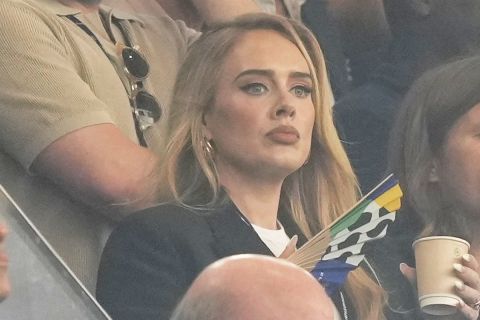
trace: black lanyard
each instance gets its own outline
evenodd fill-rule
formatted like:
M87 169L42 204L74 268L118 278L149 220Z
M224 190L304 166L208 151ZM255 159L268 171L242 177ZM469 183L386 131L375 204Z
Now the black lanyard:
M72 15L67 15L66 17L81 29L89 36L91 37L100 48L109 60L110 62L110 59L105 49L96 35L80 20L76 16ZM139 140L140 145L147 147L147 145L143 131L140 128L140 124L134 114L133 117L137 136ZM117 25L122 33L128 46L131 46L131 42L128 36L128 32L120 22ZM128 95L128 91L126 88L127 93Z
M66 17L70 20L81 29L88 35L92 38L105 54L108 58L108 56L103 46L95 34L80 20L75 16L73 15L67 15Z

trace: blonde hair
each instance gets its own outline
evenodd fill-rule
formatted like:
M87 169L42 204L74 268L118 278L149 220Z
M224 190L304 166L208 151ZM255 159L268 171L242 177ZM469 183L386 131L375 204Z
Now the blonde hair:
M305 58L311 73L313 85L312 98L315 108L315 121L312 139L311 155L308 163L286 178L282 187L280 206L287 209L306 236L310 237L318 232L354 204L358 196L358 190L355 176L339 139L332 120L332 112L333 98L321 49L310 31L295 21L282 17L264 14L251 14L240 17L233 21L215 26L199 38L190 48L185 62L178 74L169 121L169 142L160 171L159 182L166 187L165 193L184 206L195 207L210 207L218 205L226 201L221 190L214 162L202 148L204 141L202 130L203 116L213 103L216 91L216 85L225 58L237 39L248 31L259 30L271 30L277 32L297 46ZM384 298L381 290L360 267L350 274L347 284L347 292L351 298L361 319L382 319Z

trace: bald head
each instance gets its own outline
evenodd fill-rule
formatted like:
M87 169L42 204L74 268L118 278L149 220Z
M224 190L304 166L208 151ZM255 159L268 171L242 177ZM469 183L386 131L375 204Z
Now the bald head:
M240 255L226 258L218 261L206 268L196 279L177 308L172 320L206 320L227 319L231 320L250 319L271 319L280 320L284 319L321 320L328 320L333 319L333 305L321 286L310 274L298 267L286 261L271 257L254 255Z

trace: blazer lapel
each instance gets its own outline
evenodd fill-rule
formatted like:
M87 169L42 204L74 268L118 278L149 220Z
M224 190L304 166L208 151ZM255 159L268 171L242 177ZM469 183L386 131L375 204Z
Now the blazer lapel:
M223 207L214 211L206 217L207 222L210 226L215 242L212 246L220 258L238 254L244 254L248 253L255 254L260 254L273 256L273 253L269 249L262 241L251 225L248 222L244 221L234 204L231 201Z

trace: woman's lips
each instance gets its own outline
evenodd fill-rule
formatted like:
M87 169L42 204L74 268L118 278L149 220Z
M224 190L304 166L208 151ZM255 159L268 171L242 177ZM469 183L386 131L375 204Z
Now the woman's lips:
M273 141L281 144L285 144L288 145L296 143L300 138L300 136L298 130L291 126L280 126L275 128L267 133L267 137Z

